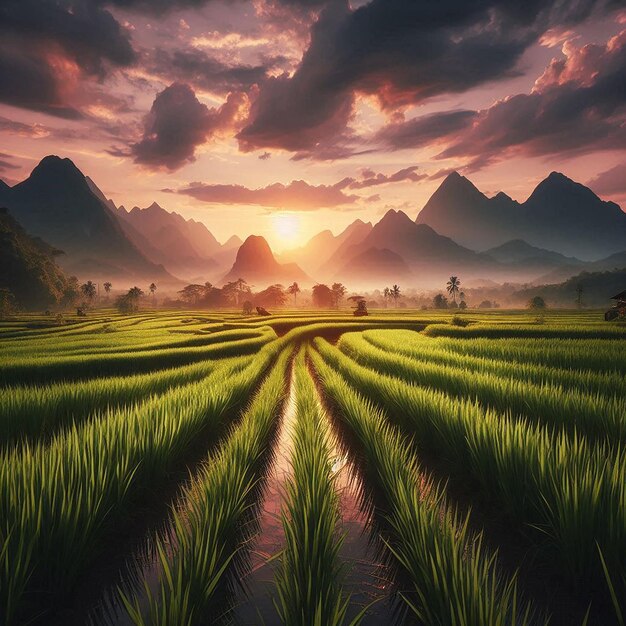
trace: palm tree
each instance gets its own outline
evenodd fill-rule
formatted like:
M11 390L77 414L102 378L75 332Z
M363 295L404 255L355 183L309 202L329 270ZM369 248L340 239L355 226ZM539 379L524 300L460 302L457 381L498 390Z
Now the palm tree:
M112 287L112 283L107 281L108 282L104 282L103 285L105 291L108 295L110 292Z
M294 306L296 306L297 302L297 294L301 292L301 290L297 282L293 282L287 289L287 292L294 297Z
M451 276L448 282L446 287L448 292L452 297L454 302L456 303L456 296L460 289L460 282L459 278L455 276Z
M394 300L394 305L397 305L397 301L401 294L401 292L400 287L396 284L394 284L391 289L390 291L390 295Z
M391 290L387 287L385 287L383 293L383 294L385 301L385 308L387 308L389 299L390 299L391 295Z
M157 286L153 281L149 286L149 290L152 297L153 305L154 307L156 303L155 291L156 292L157 290Z
M582 297L584 290L584 289L583 285L579 283L576 288L577 298L576 298L578 309L582 308Z
M96 285L90 280L80 286L81 293L88 299L89 303L95 298L97 291Z

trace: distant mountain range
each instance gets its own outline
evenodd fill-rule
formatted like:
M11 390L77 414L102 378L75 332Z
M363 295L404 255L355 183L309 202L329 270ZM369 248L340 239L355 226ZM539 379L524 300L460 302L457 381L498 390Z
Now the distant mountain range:
M596 260L624 250L626 246L626 215L616 203L603 201L588 188L555 171L539 184L525 202L518 203L502 192L491 198L483 194L466 178L455 172L448 176L419 213L415 222L429 225L439 233L450 237L461 244L477 250L485 250L514 239L521 239L532 245L587 260Z
M85 177L69 159L62 159L56 156L47 156L39 163L26 180L10 188L6 187L0 191L0 205L4 205L28 234L39 237L65 253L58 258L59 263L67 272L95 279L131 279L148 278L163 282L175 282L174 278L164 267L149 260L128 238L119 222L109 208L93 192Z
M222 282L236 281L240 278L257 287L265 286L271 283L281 283L285 285L295 281L311 283L310 277L295 263L280 264L276 260L267 242L263 237L251 235L244 242L238 250L235 261L231 269L223 278Z
M221 268L212 255L222 250L220 244L204 224L191 220L187 220L175 212L168 212L155 202L147 208L142 209L136 206L128 212L123 206L118 208L116 214L128 238L153 262L162 264L177 276L198 280L207 280L217 274Z
M501 192L489 199L466 178L454 172L445 179L414 220L402 211L390 210L375 224L357 219L337 236L329 230L319 232L302 247L285 252L277 260L264 237L251 236L244 242L236 235L221 245L205 225L165 209L155 203L146 208L133 207L130 211L115 204L68 159L51 156L44 158L25 181L11 187L0 181L0 202L26 231L65 253L58 257L61 267L83 280L112 280L118 283L156 281L159 285L180 288L182 282L223 282L242 278L261 289L271 283L342 281L355 290L399 282L420 288L440 287L450 275L461 275L465 285L508 282L538 284L563 281L583 271L602 272L626 267L626 216L616 204L602 201L591 190L557 173L550 174L522 204Z

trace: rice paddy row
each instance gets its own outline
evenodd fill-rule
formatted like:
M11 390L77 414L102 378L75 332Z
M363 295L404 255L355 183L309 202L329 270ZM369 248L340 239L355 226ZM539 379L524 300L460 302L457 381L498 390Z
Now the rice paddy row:
M259 320L232 313L176 312L123 317L104 312L91 319L56 327L44 318L25 318L0 325L0 621L3 625L80 623L172 626L230 622L249 563L268 471L275 457L282 412L290 387L295 409L289 456L291 470L281 492L283 544L273 560L275 622L289 626L375 624L369 606L354 607L340 555L345 532L332 452L338 444L353 458L354 480L361 484L373 558L384 560L392 577L386 601L395 621L439 626L540 625L555 611L557 623L622 625L626 590L626 364L622 328L596 322L589 314L556 314L540 324L509 311L475 316L467 329L450 324L451 315L389 312L361 320L334 311L319 316L306 311ZM497 543L472 512L456 506L458 477L476 500L510 526L513 541L526 541L530 560L559 573L546 581L560 595L574 588L578 606L566 613L546 595L535 598L515 569L527 563L502 563ZM94 577L92 609L78 608L74 594L86 572L96 570L111 541L173 479L170 510L158 512L160 523L138 527L134 551L149 556L138 565L132 553L111 576ZM206 448L199 461L189 453L198 444ZM440 460L435 475L427 467L434 454Z

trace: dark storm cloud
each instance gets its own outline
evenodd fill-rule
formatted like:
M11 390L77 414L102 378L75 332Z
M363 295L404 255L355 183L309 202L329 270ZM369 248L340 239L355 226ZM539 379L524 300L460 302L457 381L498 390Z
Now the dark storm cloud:
M526 3L515 0L442 0L438 2L408 2L404 0L374 0L352 12L345 1L337 0L325 7L311 32L311 42L296 73L266 81L252 110L249 122L239 135L242 150L269 147L306 152L315 152L317 145L327 138L340 136L351 119L355 92L375 94L384 108L393 108L445 93L461 92L491 80L511 76L521 55L542 33L555 24L561 26L581 21L592 13L620 3L598 0L532 0Z
M104 78L110 67L129 66L136 58L129 36L109 11L88 0L3 0L0 4L0 101L16 106L41 111L64 118L76 119L82 116L72 103L66 100L69 85L84 77Z
M268 59L265 64L255 65L228 65L200 50L192 48L171 51L159 49L144 62L151 72L169 79L188 82L196 87L221 94L247 89L265 79L269 70L283 59Z
M564 48L566 59L553 61L537 82L531 94L521 94L507 98L478 113L472 125L463 130L439 156L443 158L456 157L472 157L469 168L477 169L484 164L513 153L533 156L560 153L581 154L601 149L621 149L626 143L626 30L603 45L590 44L576 49L571 43Z
M239 114L240 107L244 104L245 96L232 93L221 107L210 109L199 101L191 87L181 83L174 83L156 96L150 112L145 118L144 133L142 140L131 147L135 162L154 169L164 168L170 170L178 169L188 162L195 161L195 149L210 139L215 133L229 128Z
M477 116L476 111L462 110L430 114L403 122L391 124L384 127L374 136L376 140L393 149L401 149L417 147L422 147L447 137L467 128Z

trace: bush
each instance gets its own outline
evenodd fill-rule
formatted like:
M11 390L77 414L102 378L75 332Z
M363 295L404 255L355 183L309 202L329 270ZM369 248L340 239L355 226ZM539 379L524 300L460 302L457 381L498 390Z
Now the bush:
M527 305L529 309L534 310L542 310L547 308L545 300L540 296L536 296L529 300Z
M465 327L469 325L470 321L469 320L457 315L456 315L454 316L453 316L450 323L455 326Z

